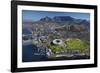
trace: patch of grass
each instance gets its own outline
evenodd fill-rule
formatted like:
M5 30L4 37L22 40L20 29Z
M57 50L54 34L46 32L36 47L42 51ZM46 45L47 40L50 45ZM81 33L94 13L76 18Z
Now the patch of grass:
M89 48L89 42L85 41L86 40L75 39L71 39L67 41L65 41L66 46L67 44L67 49L76 50L83 50Z
M64 46L58 45L49 45L48 47L55 52L58 51L60 51L64 49Z
M86 49L89 49L90 47L90 45L88 41L82 40L77 38L73 38L71 39L67 39L64 43L63 45L54 45L52 44L48 45L48 48L52 49L50 50L57 52L55 51L68 50L66 49L71 50L78 50L82 51Z

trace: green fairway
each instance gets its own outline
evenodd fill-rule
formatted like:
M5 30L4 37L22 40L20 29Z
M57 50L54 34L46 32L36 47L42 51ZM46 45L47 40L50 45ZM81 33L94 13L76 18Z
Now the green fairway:
M86 40L75 39L71 39L67 41L65 41L66 46L67 44L67 49L78 50L83 50L89 48L89 42L85 41Z

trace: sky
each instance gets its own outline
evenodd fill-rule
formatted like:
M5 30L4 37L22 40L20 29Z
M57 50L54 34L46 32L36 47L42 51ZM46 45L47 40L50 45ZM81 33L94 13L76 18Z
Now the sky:
M58 16L70 16L77 19L81 19L90 20L90 14L88 13L81 13L77 12L79 13L73 12L60 12L46 11L41 11L27 10L22 10L22 20L27 21L37 21L42 18L47 16L53 18L51 17Z

